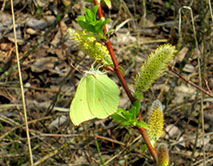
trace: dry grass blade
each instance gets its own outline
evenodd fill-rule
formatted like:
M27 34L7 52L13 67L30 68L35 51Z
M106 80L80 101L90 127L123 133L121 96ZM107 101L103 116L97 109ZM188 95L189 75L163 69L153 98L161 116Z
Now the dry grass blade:
M181 34L181 11L184 9L186 9L190 11L191 21L192 22L193 34L195 42L197 58L198 65L199 79L199 85L202 89L202 85L201 68L201 61L200 63L201 58L201 54L198 46L198 42L195 28L194 18L193 13L191 7L187 6L183 6L183 7L179 9L179 34ZM200 112L200 118L199 123L201 124L202 132L203 151L203 165L205 166L206 164L205 148L204 137L205 133L204 126L204 119L203 102L203 94L201 91L200 97L201 101ZM195 142L195 146L196 148L196 144L199 132L198 131L197 129L197 136ZM198 129L199 127L201 125L198 125ZM193 154L192 152L192 158L193 156L194 152Z
M209 0L209 8L212 21L213 23L213 14L211 4L211 0Z
M26 128L27 139L28 147L30 158L31 165L33 165L33 161L31 145L30 138L29 130L28 126L27 113L25 100L24 89L22 80L22 76L20 64L20 60L19 56L17 40L16 32L15 19L14 9L13 4L13 0L11 0L11 8L13 24L13 29L15 41L16 54L18 70L19 76L19 80L21 91L22 101L24 113L24 116Z
M36 166L42 163L50 158L54 155L57 154L58 150L54 150L54 151L48 154L33 164L33 166Z

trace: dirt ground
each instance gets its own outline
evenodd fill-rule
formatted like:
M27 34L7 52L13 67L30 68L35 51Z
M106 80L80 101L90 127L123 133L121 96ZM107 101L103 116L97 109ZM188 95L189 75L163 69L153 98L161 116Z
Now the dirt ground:
M93 61L71 42L67 37L67 28L81 29L74 19L82 15L85 7L91 8L92 4L82 0L78 1L72 0L14 0L14 6L18 47L26 101L29 128L34 165L49 166L67 165L72 166L101 165L101 157L105 165L120 166L145 166L154 165L152 158L148 151L142 151L144 141L137 129L128 127L119 127L118 123L110 118L102 120L95 119L84 123L76 128L69 119L69 108L79 81L85 70L89 70ZM195 166L204 165L204 160L207 166L213 166L213 96L211 91L213 87L213 26L212 1L168 0L114 0L111 11L103 4L104 17L110 18L111 22L107 25L108 29L115 29L115 33L109 37L120 65L124 70L124 75L130 89L134 91L134 81L136 75L147 56L161 44L170 43L176 47L177 53L171 65L174 71L184 77L188 82L176 76L174 72L168 71L153 84L149 91L145 93L142 103L142 116L146 120L148 110L155 99L159 99L164 106L165 131L159 142L168 143L170 158L170 165L177 166ZM29 166L30 162L20 85L19 81L13 30L10 0L0 0L0 141L0 166ZM130 103L115 74L109 73L110 77L119 85L121 91L119 107L124 108L130 108ZM197 85L205 91L204 92L189 83ZM63 4L67 1L67 5Z

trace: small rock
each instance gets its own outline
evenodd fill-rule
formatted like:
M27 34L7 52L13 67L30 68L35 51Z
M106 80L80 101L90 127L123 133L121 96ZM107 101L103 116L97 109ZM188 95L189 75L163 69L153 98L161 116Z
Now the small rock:
M56 119L52 121L48 127L51 129L51 128L58 127L63 124L68 120L67 116L62 115L61 117L57 117Z
M35 35L36 33L36 31L34 29L30 28L29 27L26 31L27 33L31 35Z
M27 26L31 28L38 29L44 29L47 25L46 21L42 20L40 20L33 18L29 18L26 23Z
M186 64L183 69L183 71L190 73L193 73L195 71L195 67L194 66L190 64Z
M166 131L170 137L177 137L180 133L181 135L181 132L179 128L172 124L171 124L167 126L165 130L166 130Z
M187 47L183 47L185 48L182 48L178 54L177 59L178 62L182 62L185 56L189 50Z

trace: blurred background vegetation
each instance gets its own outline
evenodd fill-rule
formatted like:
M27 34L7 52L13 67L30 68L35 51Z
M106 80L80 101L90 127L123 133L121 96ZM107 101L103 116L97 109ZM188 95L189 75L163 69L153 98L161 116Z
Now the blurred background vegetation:
M76 86L84 71L89 69L93 61L68 40L66 35L68 27L79 29L75 19L82 14L85 7L91 7L92 4L84 1L64 0L14 0L14 7L16 18L16 28L26 97L33 156L35 165L83 165L101 165L97 144L99 145L102 157L106 165L126 166L153 165L151 157L147 151L143 151L143 140L137 130L127 127L117 128L118 124L110 118L103 120L92 120L78 127L74 127L69 120L68 114L70 103L74 95ZM188 80L208 91L212 90L213 86L213 27L212 4L211 0L198 1L194 0L130 0L113 0L111 11L103 4L103 10L106 17L112 20L107 26L111 29L115 29L115 33L110 38L120 65L124 68L126 81L133 91L135 77L146 57L161 44L168 43L175 45L178 51L174 61L170 64L176 71ZM213 165L213 97L203 93L203 101L201 97L201 92L179 78L175 77L173 73L169 71L154 83L151 89L145 93L142 105L142 114L145 119L152 102L157 98L164 104L165 132L160 141L167 143L169 147L171 164L175 166L202 165L204 158L208 166ZM10 4L10 0L0 0L0 138L0 165L4 166L21 165L30 165L24 121L16 61ZM120 108L129 108L130 102L121 88ZM205 134L202 138L200 109L204 110ZM111 78L119 84L115 75L111 74ZM203 141L205 145L205 159L203 152ZM199 67L202 79L199 83ZM189 8L194 15L192 19Z

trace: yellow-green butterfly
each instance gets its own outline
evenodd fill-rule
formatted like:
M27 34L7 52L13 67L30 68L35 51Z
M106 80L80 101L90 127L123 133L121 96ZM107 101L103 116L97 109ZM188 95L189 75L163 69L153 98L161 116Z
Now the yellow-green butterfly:
M117 110L118 105L119 101L119 94L120 92L118 86L105 74L98 70L87 72L85 76L80 80L76 93L70 107L70 117L74 125L78 125L83 122L94 118L104 119L110 115L114 114Z

